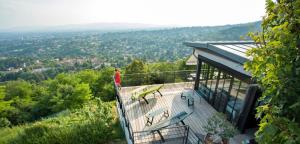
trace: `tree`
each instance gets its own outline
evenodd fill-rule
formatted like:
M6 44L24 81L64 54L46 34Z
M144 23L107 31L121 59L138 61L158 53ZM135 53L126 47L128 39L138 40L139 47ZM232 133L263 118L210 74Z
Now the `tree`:
M23 80L19 80L17 81L10 81L7 83L5 89L6 87L6 93L5 100L10 100L16 97L27 98L31 97L32 91L32 85L29 83Z
M23 80L19 80L17 81L10 81L6 84L5 89L5 95L4 99L0 103L0 105L1 105L5 104L6 106L2 108L0 107L0 115L1 117L5 117L13 124L18 124L33 120L33 118L31 112L33 106L35 102L32 99L32 84L29 83Z
M135 59L135 60L131 61L133 62L127 66L126 65L125 72L126 76L124 76L124 81L123 79L122 83L126 83L130 85L140 85L145 82L143 81L148 79L146 78L144 72L145 74L145 67L146 67L143 61Z
M86 83L90 85L94 85L94 84L97 80L99 78L100 74L93 70L83 70L79 72L78 72L76 76L82 81L80 82Z
M145 66L143 61L135 59L136 60L133 60L131 64L130 64L126 67L125 72L127 74L143 73L145 72Z
M254 59L245 65L246 69L250 71L257 80L263 90L263 94L260 99L264 104L257 108L257 116L260 120L259 129L256 134L256 140L260 143L300 143L300 92L300 10L300 0L280 0L274 1L270 0L266 0L266 9L267 13L262 22L262 33L251 33L250 35L258 44L258 48L251 49L247 54Z
M51 97L50 97L49 101L51 104L51 110L54 112L58 112L62 110L69 109L71 109L79 107L90 99L91 95L91 91L89 85L89 84L84 83L80 83L81 80L74 74L60 74L53 80L48 81L48 85Z
M93 86L92 90L94 90L93 92L95 97L99 97L102 99L100 100L107 101L114 100L114 95L112 79L114 73L114 69L112 67L108 67L106 68L105 68L100 71L100 75Z

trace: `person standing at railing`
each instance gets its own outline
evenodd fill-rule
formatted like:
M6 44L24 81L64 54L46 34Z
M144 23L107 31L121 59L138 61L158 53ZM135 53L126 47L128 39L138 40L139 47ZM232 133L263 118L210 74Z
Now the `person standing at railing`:
M121 89L121 76L120 72L118 68L115 68L115 76L114 76L116 84L119 90Z

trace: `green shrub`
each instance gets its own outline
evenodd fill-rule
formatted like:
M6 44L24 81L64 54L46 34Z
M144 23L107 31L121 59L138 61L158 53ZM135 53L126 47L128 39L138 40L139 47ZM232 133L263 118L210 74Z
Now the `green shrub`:
M72 110L52 118L45 119L34 123L22 126L17 126L10 129L3 129L4 133L0 132L0 143L28 144L41 144L39 143L48 144L58 143L63 144L84 144L118 142L122 142L123 138L122 131L116 116L116 112L114 109L114 102L103 102L99 100L94 100L89 102L80 109Z
M6 118L0 118L0 128L3 127L7 127L11 125L10 121Z

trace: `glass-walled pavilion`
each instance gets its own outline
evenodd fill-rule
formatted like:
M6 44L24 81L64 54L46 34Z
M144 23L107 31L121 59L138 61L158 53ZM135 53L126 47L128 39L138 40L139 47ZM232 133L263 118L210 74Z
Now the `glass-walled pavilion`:
M254 118L255 108L258 104L257 99L259 92L257 86L253 81L250 74L244 70L244 63L250 60L245 54L247 50L256 46L254 42L244 41L240 41L236 42L184 42L185 45L193 48L193 55L197 61L197 71L195 80L194 89L211 105L218 111L224 113L229 121L242 131L256 126L256 119Z

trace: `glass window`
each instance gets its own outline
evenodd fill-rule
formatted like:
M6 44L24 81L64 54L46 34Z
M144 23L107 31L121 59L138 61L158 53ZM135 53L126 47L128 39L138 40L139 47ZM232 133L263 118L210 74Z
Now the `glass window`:
M210 101L212 98L217 83L217 79L218 69L205 63L202 63L200 76L199 85L199 91L202 96L208 101Z
M232 76L227 74L228 73L221 72L220 74L220 78L218 82L218 87L214 95L214 99L212 104L216 110L221 111L219 112L224 112L226 107L229 95L230 86L232 82Z
M210 72L208 80L208 82L207 86L210 91L210 93L208 95L208 99L210 103L213 101L217 85L218 80L217 77L218 79L218 74L219 70L217 68L213 67L211 67L209 72Z
M235 78L234 79L233 84L231 90L228 102L226 109L226 113L228 117L228 119L234 123L238 123L237 122L239 118L239 115L244 105L245 100L246 96L246 92L248 88L249 85L246 83L239 80Z
M239 118L240 113L243 107L245 102L246 94L249 84L238 79L233 77L233 76L228 73L224 72L221 70L206 63L202 62L200 74L199 87L199 94L211 104L217 111L225 113L227 116L228 120L235 124L236 124Z

